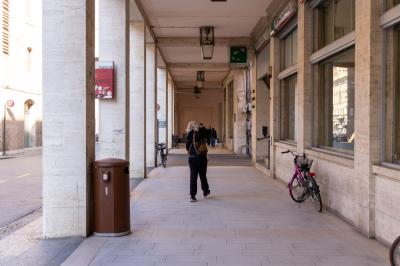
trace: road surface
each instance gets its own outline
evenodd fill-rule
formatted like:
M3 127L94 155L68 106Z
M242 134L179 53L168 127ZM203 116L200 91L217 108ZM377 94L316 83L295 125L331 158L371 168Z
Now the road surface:
M15 221L29 213L41 207L42 203L42 158L40 152L36 152L28 154L17 155L13 158L4 159L4 157L0 157L0 228L1 228Z

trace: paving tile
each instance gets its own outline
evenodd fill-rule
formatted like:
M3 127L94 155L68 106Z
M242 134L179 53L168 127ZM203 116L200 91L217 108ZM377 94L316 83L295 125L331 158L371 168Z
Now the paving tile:
M209 266L209 264L205 263L199 263L197 262L193 263L183 262L181 263L177 262L175 263L156 263L155 266Z
M135 263L137 264L154 262L153 263L159 262L157 263L164 262L165 262L166 258L166 256L158 256L148 255L144 256L124 255L119 255L121 256L116 256L115 260L112 262L117 263Z
M184 263L190 263L201 262L203 263L216 262L216 256L176 256L170 255L172 256L167 256L166 261L168 263L177 263L175 262Z
M187 167L170 167L152 172L149 178L143 181L132 196L131 207L132 219L136 219L133 225L133 233L127 237L109 239L95 238L85 240L75 253L85 261L90 261L94 265L122 265L157 266L161 265L172 266L224 266L272 266L369 265L388 265L387 256L387 248L375 241L367 239L356 232L347 224L328 212L318 213L308 204L298 205L291 200L284 185L266 177L253 167L232 167L210 167L208 173L212 194L212 198L202 199L194 204L189 202L187 197L189 184Z
M149 255L172 255L189 256L193 256L195 251L194 249L181 249L172 247L170 248L160 248L147 251L145 252L146 256Z
M223 256L217 256L217 262L220 263L231 264L235 263L242 264L249 263L253 263L257 264L258 263L260 264L264 262L269 262L269 260L267 256L237 256L239 255L231 256L225 256L221 255Z
M208 266L262 266L262 263L253 263L247 262L243 263L239 262L235 263L229 262L231 263L222 263L218 262L216 263L208 263Z

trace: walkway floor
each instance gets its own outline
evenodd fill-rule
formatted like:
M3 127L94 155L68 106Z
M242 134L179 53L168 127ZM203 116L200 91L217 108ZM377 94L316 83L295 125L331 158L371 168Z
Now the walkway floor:
M227 265L231 266L294 265L388 265L387 254L389 250L376 241L366 239L341 220L328 212L318 214L308 202L303 205L295 204L289 197L285 186L279 182L266 177L253 167L246 166L234 167L217 166L209 168L209 180L211 191L211 197L206 199L200 198L198 202L190 203L188 193L189 184L187 167L158 168L151 172L150 177L141 183L133 193L131 218L133 231L131 235L119 238L109 238L91 237L84 241L64 263L64 265L125 265L154 266L158 265L201 266Z

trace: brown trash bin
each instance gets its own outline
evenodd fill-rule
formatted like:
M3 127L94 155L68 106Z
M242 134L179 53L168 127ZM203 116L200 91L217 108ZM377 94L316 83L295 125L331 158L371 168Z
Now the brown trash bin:
M101 160L95 161L93 165L94 169L93 183L94 187L93 195L94 205L94 234L98 236L122 236L130 233L130 196L129 173L129 161L110 158Z

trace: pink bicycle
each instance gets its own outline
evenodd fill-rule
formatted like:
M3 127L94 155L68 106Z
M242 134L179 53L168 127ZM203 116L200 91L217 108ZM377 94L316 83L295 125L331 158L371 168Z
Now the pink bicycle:
M281 153L283 154L290 153L294 156L294 160L295 172L293 176L288 185L289 191L291 197L294 201L299 203L304 202L309 197L314 207L318 212L322 212L322 201L319 188L314 178L316 173L310 172L313 160L307 157L306 154L298 154L292 151L288 150Z

